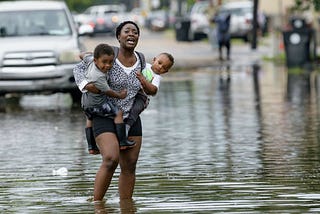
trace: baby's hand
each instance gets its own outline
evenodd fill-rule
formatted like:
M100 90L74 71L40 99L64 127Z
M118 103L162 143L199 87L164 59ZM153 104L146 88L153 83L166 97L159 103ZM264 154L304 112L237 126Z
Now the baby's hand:
M128 90L124 89L118 93L118 98L120 99L124 99L127 95L127 91Z

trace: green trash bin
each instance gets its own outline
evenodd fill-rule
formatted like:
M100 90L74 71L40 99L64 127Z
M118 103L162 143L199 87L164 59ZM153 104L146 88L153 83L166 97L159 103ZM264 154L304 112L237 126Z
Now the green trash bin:
M306 64L311 62L311 57L310 46L312 35L312 31L313 30L305 28L307 29L298 29L300 30L295 29L290 31L287 31L283 32L284 46L285 47L286 61L287 67L301 67L305 65Z
M179 41L189 41L189 31L191 22L190 19L184 18L180 18L182 19L177 19L176 23L175 24L175 28L176 40Z
M310 28L307 24L304 18L298 17L291 17L289 21L291 28L290 30L283 32L284 45L285 49L287 67L303 67L303 66L311 63L316 56L316 48L315 33L314 29ZM313 48L310 47L313 46Z

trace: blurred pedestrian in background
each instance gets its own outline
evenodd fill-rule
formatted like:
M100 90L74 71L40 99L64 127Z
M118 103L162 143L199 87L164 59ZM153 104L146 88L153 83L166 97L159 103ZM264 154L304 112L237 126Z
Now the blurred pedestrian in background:
M227 60L230 60L231 42L230 34L229 30L230 28L230 24L231 14L222 13L215 16L212 21L216 23L217 27L216 31L217 35L218 44L219 52L219 59L222 60L223 60L223 47L227 48L226 49L226 52Z

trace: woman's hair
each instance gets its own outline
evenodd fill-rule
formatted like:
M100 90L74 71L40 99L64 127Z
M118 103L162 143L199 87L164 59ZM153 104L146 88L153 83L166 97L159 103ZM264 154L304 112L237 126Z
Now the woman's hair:
M118 36L119 36L122 29L126 24L132 24L137 28L138 34L139 36L140 34L140 30L138 26L135 22L131 21L125 21L121 23L117 26L116 31L116 38L118 38Z
M96 58L96 59L100 57L105 54L111 56L109 55L114 55L114 51L112 47L107 44L103 43L98 45L97 45L95 49L94 50L94 58Z

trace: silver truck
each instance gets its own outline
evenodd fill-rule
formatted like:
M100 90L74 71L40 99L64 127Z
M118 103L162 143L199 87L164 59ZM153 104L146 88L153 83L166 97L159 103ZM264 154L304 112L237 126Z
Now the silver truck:
M70 93L73 98L78 98L79 92L74 81L73 74L73 67L79 60L79 53L84 50L84 46L80 42L75 24L72 16L67 6L64 2L52 1L9 1L5 2L0 2L0 97L10 93L16 93L20 94L35 93L48 94L58 92L63 92Z

